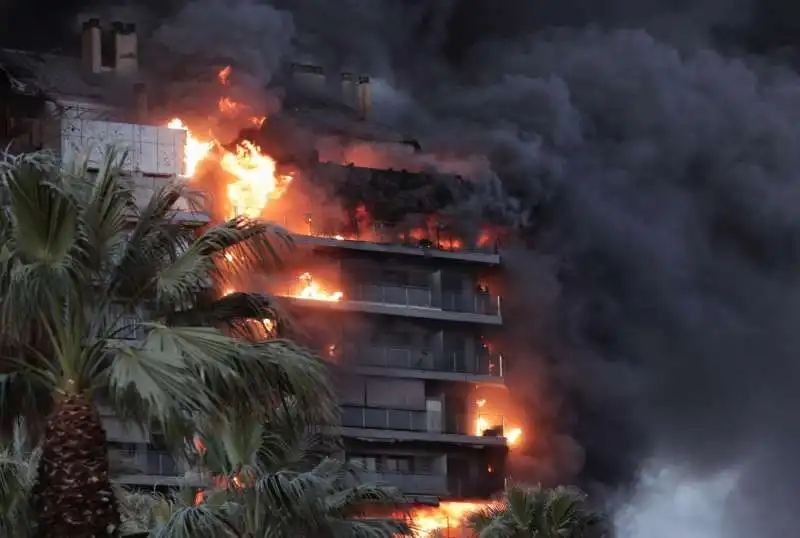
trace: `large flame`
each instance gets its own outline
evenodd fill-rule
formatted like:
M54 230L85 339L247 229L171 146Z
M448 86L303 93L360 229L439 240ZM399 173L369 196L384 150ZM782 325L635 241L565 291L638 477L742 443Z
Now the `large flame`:
M423 538L437 534L441 536L456 538L465 534L465 521L468 515L492 505L493 501L443 501L436 507L415 507L411 509L411 516L419 537Z
M301 284L300 289L292 296L296 298L307 299L322 301L335 302L340 301L343 297L343 293L340 291L328 292L315 281L310 273L306 272L299 276Z
M216 139L202 140L193 133L181 119L175 117L167 124L168 128L185 130L187 134L184 161L184 174L189 177L194 176L201 161L213 158L218 159L220 166L233 178L227 188L228 208L228 218L240 215L252 218L260 217L269 200L281 197L292 178L288 175L279 175L276 171L276 162L259 147L251 142L245 141L239 143L233 151L224 150ZM224 95L217 103L221 113L233 114L249 108ZM231 74L231 67L227 66L216 75L221 85L228 86ZM261 125L266 118L253 116L248 120L255 125ZM221 153L211 152L214 145L221 149Z
M188 128L183 121L178 118L174 118L168 122L167 127L171 129L177 129L186 131L187 138L184 153L184 174L190 178L194 175L200 162L207 158L213 146L213 141L202 141L196 138Z
M227 191L228 200L231 206L231 216L242 215L251 218L256 218L260 216L270 199L278 198L283 193L292 177L276 175L276 163L272 158L261 152L259 147L248 141L243 141L237 147L235 153L228 152L223 155L220 161L220 167L237 179L228 184Z
M480 412L487 404L487 399L478 399L475 403L477 410L474 426L474 436L483 436L485 431L497 426L496 424L491 424L486 415ZM503 424L503 434L510 447L518 446L521 441L523 432L521 428L513 427Z

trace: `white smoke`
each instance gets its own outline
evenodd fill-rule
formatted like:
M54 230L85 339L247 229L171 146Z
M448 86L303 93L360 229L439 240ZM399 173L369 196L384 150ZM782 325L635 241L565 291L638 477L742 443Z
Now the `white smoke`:
M617 512L614 518L614 524L619 538L727 538L725 518L730 499L741 474L739 469L729 469L706 477L695 477L679 466L663 462L653 461L642 471L633 497L627 505Z

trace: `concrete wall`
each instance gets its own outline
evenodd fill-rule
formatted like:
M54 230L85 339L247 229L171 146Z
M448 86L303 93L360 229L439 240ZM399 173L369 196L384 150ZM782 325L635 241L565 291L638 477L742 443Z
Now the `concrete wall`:
M161 176L176 176L182 174L184 166L183 158L187 131L162 127L103 121L96 121L78 118L65 117L61 121L61 141L60 150L63 159L68 160L77 157L90 150L90 164L99 164L105 147L110 144L128 151L128 158L122 168L131 173Z

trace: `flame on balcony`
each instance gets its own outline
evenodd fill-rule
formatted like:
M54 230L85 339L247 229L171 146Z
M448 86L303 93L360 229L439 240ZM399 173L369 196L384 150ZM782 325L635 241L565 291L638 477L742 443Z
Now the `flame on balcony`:
M409 228L397 227L374 221L363 204L359 204L355 210L354 218L347 218L348 225L327 222L315 223L312 214L307 214L302 224L304 229L300 229L301 223L295 220L292 227L299 234L338 240L361 241L393 244L450 251L464 250L465 248L486 249L497 241L497 232L486 228L482 229L473 243L466 245L464 240L449 230L434 216L427 217L424 225Z
M337 302L342 300L344 294L340 291L336 291L330 292L324 289L319 283L315 281L310 273L306 272L299 276L300 286L298 291L291 295L295 298L331 302Z
M476 409L474 423L474 436L481 436L489 435L494 432L505 437L510 447L515 447L520 445L522 438L523 430L518 427L508 425L505 418L500 416L494 417L486 412L488 400L485 398L480 398L475 401L475 407Z

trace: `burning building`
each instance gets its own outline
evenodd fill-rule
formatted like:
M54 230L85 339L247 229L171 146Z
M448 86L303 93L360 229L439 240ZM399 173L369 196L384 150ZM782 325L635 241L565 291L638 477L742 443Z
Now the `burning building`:
M291 65L283 82L284 111L266 119L223 92L236 70L228 66L215 73L220 87L217 114L247 119L240 137L229 145L177 117L150 125L146 95L138 77L136 30L119 22L104 30L94 18L83 25L81 59L3 50L0 58L8 102L0 135L18 151L49 147L68 157L88 145L121 144L131 150L124 168L146 190L161 181L185 177L213 201L206 214L186 202L184 218L191 226L240 214L277 221L294 233L308 256L288 280L242 283L246 286L264 286L283 299L301 322L317 329L315 345L331 362L340 366L344 457L375 473L378 479L401 489L418 508L416 513L423 529L459 528L462 514L503 488L507 453L525 441L508 404L505 357L494 345L503 324L501 300L491 289L502 264L495 238L479 226L459 234L429 213L462 185L457 177L426 169L415 141L370 122L370 78L337 73L333 80L317 67ZM130 428L109 416L105 422L110 441L128 465L119 472L118 481L132 485L175 486L180 469L158 446L156 436ZM320 210L322 193L340 201ZM383 191L382 201L363 193Z

